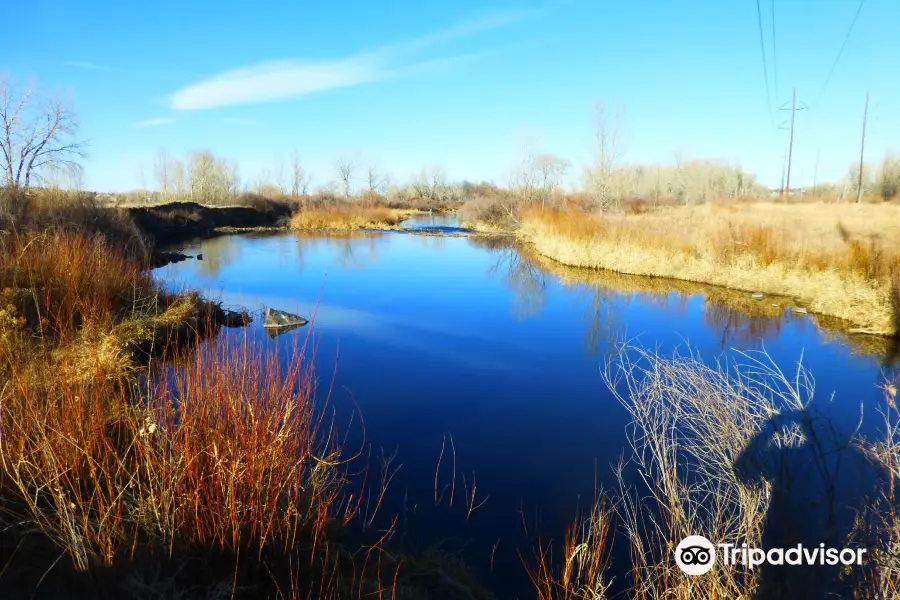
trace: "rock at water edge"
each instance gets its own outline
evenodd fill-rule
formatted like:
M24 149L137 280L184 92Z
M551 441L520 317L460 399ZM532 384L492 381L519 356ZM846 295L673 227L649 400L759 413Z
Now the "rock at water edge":
M270 308L266 308L264 328L273 328L294 327L307 324L308 320L300 316L288 312Z

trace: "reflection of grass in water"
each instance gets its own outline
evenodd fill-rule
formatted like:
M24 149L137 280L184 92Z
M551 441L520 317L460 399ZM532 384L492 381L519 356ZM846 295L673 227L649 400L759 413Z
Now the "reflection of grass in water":
M898 360L896 341L886 337L852 333L841 319L819 315L799 315L793 311L800 306L791 298L768 296L761 300L755 300L749 293L687 281L656 277L628 275L610 271L566 266L521 247L517 251L545 271L553 274L564 284L570 286L588 286L593 289L592 308L598 312L592 323L592 342L600 341L600 330L606 330L608 341L617 340L610 314L601 319L600 311L610 312L609 293L629 295L665 308L683 311L687 298L698 295L703 297L704 320L710 327L722 330L722 346L744 345L777 337L784 323L798 317L811 319L825 335L826 339L839 341L844 344L855 354L878 357L888 363ZM673 299L672 292L678 293Z
M340 266L344 269L363 269L368 265L378 260L379 256L378 249L386 240L383 233L367 233L348 231L335 231L333 232L299 233L295 233L297 262L300 272L305 268L305 255L315 252L321 248L325 248L331 250L337 258Z

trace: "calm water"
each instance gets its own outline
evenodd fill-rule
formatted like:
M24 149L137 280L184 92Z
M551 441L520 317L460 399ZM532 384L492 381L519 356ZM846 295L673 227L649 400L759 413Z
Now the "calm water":
M402 465L390 486L385 513L400 514L404 545L422 549L439 542L443 551L462 554L485 581L501 590L499 597L528 596L516 548L524 547L523 515L531 533L558 536L578 505L590 499L595 484L616 488L609 465L626 452L627 415L606 390L600 371L611 342L627 337L667 350L687 343L712 361L730 348L765 348L787 370L801 358L815 376L818 399L835 393L831 409L844 422L856 424L861 406L873 407L881 372L880 359L819 330L809 317L772 309L754 319L688 289L686 293L641 289L641 279L617 277L605 282L595 274L544 270L504 243L462 237L435 237L393 233L347 238L286 234L218 237L186 246L188 254L203 253L203 261L190 260L156 270L171 285L200 289L228 304L257 310L264 305L316 318L317 368L326 389L335 372L333 403L343 419L357 402L373 452L398 453L394 465ZM457 487L453 506L434 507L435 470L444 435L451 432L456 447ZM270 341L257 318L248 331L274 345L308 333L305 327ZM471 491L473 477L477 481L476 502L488 499L467 521L463 491ZM457 227L455 220L423 216L415 224L427 227ZM449 447L439 485L450 484Z

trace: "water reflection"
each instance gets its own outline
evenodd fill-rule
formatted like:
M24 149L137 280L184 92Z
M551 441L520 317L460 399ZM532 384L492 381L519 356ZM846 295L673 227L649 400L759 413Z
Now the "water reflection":
M203 244L203 259L197 261L197 267L200 272L209 277L217 277L223 269L235 263L241 259L241 250L244 246L238 236L230 235L225 235L205 240Z
M617 299L626 306L636 300L656 307L681 319L687 314L689 302L695 298L700 300L703 324L718 336L718 348L757 349L780 337L788 323L800 330L817 326L826 339L846 345L854 354L880 357L883 367L892 368L900 362L900 339L851 333L840 319L798 313L792 310L798 306L792 299L780 297L766 297L762 300L754 300L750 293L692 282L653 277L621 274L609 271L569 267L535 254L524 247L518 247L516 251L523 256L518 262L509 261L504 255L497 258L498 262L523 270L533 270L536 264L542 272L552 274L569 287L590 295L591 312L588 316L587 347L596 352L596 342L621 339L625 331L615 323L622 323L615 306ZM522 294L531 294L534 290L516 285L515 290ZM503 240L494 240L491 245L496 248L503 247Z
M631 276L604 271L573 268L554 263L512 245L508 240L496 239L477 242L494 253L495 262L489 270L490 275L499 278L506 287L515 292L514 313L522 319L539 315L545 304L549 278L556 277L573 292L586 307L584 314L585 325L584 346L589 355L595 355L601 347L609 347L626 335L624 309L635 301L652 306L684 319L691 296L701 295L703 323L717 333L719 349L735 347L743 349L755 348L778 337L790 314L783 305L750 299L749 295L655 278Z
M496 250L496 261L488 271L490 276L499 277L505 286L514 292L513 309L518 318L523 319L539 314L546 303L547 276L535 263L525 257L513 247L507 246L498 246Z
M827 340L840 342L856 354L879 357L885 366L895 364L900 358L900 342L888 338L847 333L846 325L835 319L795 313L792 299L768 297L756 301L747 293L697 283L565 266L535 254L508 237L479 236L460 238L435 235L408 235L350 232L336 235L282 234L227 235L205 240L193 252L203 252L203 260L195 262L198 275L216 279L225 270L244 261L246 252L256 248L257 241L265 246L266 261L302 272L307 269L310 256L320 263L323 254L329 256L329 262L346 271L362 271L373 267L389 249L401 244L418 248L423 256L457 252L460 246L486 251L492 260L486 274L512 292L511 310L519 320L538 318L545 311L548 291L557 282L570 291L574 302L583 313L583 344L587 355L593 356L616 340L641 332L626 330L630 320L625 314L634 306L651 307L677 321L689 319L696 303L700 324L715 337L714 345L720 350L731 348L747 349L758 348L781 337L787 324L800 331L819 328ZM410 225L425 227L443 227L454 222L445 215L421 215L409 221Z
M339 266L344 269L361 270L379 259L379 250L389 241L380 233L361 233L349 232L324 236L320 235L295 234L296 261L300 271L303 271L306 265L305 257L320 251L325 248L331 251L337 259Z

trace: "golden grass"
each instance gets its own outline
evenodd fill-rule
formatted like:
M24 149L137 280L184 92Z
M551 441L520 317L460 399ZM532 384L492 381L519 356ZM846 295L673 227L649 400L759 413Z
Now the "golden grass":
M291 219L291 228L296 229L352 230L365 229L398 229L401 222L418 211L410 210L392 209L381 207L365 207L343 204L332 207L298 211Z
M509 228L503 226L481 221L461 221L461 227L479 233L502 234L506 234L510 233Z
M900 205L844 205L748 203L666 208L640 215L617 214L600 216L550 210L530 210L523 215L520 234L539 253L567 265L615 270L622 273L657 276L712 284L752 292L759 291L795 299L811 312L837 317L866 332L887 335L897 335L897 295L900 291Z

